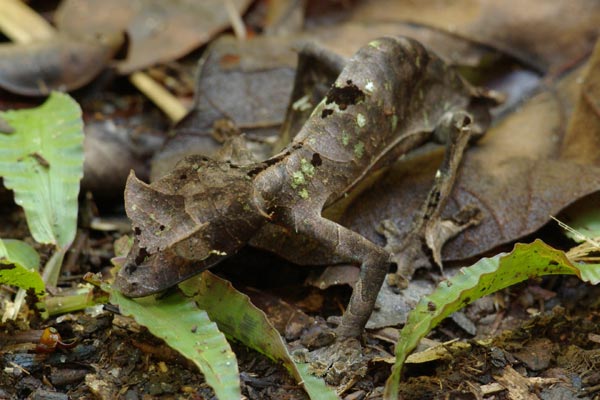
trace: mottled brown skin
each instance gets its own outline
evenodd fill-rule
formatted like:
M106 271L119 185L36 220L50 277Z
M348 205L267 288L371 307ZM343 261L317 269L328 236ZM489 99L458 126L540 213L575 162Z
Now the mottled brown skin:
M141 296L163 290L215 264L247 244L274 252L291 261L303 265L355 264L361 266L361 273L337 334L343 338L360 335L369 317L390 264L390 253L356 233L321 216L322 209L343 196L369 173L394 161L400 156L434 138L434 132L443 132L455 113L467 113L477 121L487 122L487 110L481 95L467 84L453 71L416 41L404 38L383 38L370 43L351 58L333 86L290 145L279 154L261 163L241 166L195 157L187 159L170 174L149 186L130 176L126 191L126 209L135 227L136 243L128 258L127 265L120 271L116 284L127 296ZM471 129L478 130L477 123Z

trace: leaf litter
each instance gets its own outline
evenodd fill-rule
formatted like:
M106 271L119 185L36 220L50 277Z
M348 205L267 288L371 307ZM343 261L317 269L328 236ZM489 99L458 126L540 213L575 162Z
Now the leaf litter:
M584 298L574 298L573 291L581 293L591 293L589 288L585 288L576 283L572 280L566 279L566 283L561 285L559 281L554 281L554 284L544 283L544 286L556 290L557 295L551 299L544 300L544 304L538 302L532 307L530 302L523 301L523 304L529 304L528 311L534 308L539 307L538 310L549 309L554 304L562 304L568 307L566 314L557 309L551 314L541 314L522 328L517 330L513 330L509 335L497 339L493 343L477 341L478 342L470 342L473 350L468 354L462 353L458 350L453 348L449 345L446 346L453 351L454 360L449 362L445 361L434 361L429 364L422 365L418 367L408 367L406 376L407 378L406 384L402 386L402 393L407 398L421 398L430 396L433 397L438 396L443 392L452 394L465 396L469 395L473 398L484 398L495 393L502 395L507 393L511 396L516 396L523 392L524 388L541 391L546 396L548 392L554 390L555 392L554 396L558 396L561 393L569 393L564 390L574 391L572 390L580 391L580 395L584 398L589 395L585 393L581 392L582 386L577 387L577 381L576 376L585 377L585 381L584 386L593 387L594 383L593 379L595 364L589 361L594 359L593 349L594 345L593 336L589 335L593 333L594 317L593 311L586 317L580 318L569 314L573 312L574 303L578 308L585 304L593 304L593 301L589 302ZM501 162L502 157L498 158L499 166L507 168L506 164L512 165L515 164L513 168L517 171L532 171L532 175L540 174L543 175L549 172L552 172L548 178L549 182L556 184L553 178L558 177L563 177L561 185L568 184L572 187L565 190L575 189L571 194L571 201L567 200L567 195L563 196L559 199L556 199L556 195L546 190L541 192L540 199L544 200L549 199L549 203L555 204L554 208L558 210L562 207L556 204L567 204L586 193L595 190L588 187L595 185L595 181L592 181L584 179L583 182L573 182L577 179L564 178L565 170L575 176L578 172L585 176L587 166L592 163L583 163L587 165L578 169L574 167L559 168L568 164L568 162L561 164L554 169L551 167L545 168L546 164L542 161L547 154L551 154L554 158L551 159L550 164L555 162L555 158L558 158L559 163L563 162L562 157L556 157L557 154L561 154L561 152L556 153L556 148L551 145L548 140L543 140L547 136L543 136L535 139L524 139L511 149L511 151L520 150L524 153L531 150L535 155L533 164L529 161L525 162L521 165L513 160ZM530 106L533 108L528 112L523 114L523 119L514 121L514 125L507 123L507 127L517 128L521 125L525 125L522 130L525 131L527 127L546 126L545 132L561 132L568 119L569 110L576 102L572 100L564 100L568 97L561 93L560 83L555 88L553 82L551 82L553 93L549 94L544 98L542 93L542 98L538 100L541 105L535 106ZM482 41L486 41L486 44L501 51L514 55L543 71L555 71L560 70L563 66L575 61L588 51L590 42L589 38L594 36L588 29L588 40L576 41L570 40L571 43L575 41L578 45L563 51L555 51L550 53L546 53L526 48L507 49L506 42L499 41L488 40L489 36L484 36L484 40L478 40L482 37L480 37L472 42ZM187 382L198 382L193 378L198 374L191 374L184 369L180 368L174 358L167 356L162 363L156 362L152 364L156 366L154 371L149 374L153 377L149 380L140 375L138 377L142 383L137 387L142 388L146 393L151 393L157 396L168 396L173 390L177 391L176 385L170 386L164 383L171 381L174 382L175 376L175 371L182 376L188 377ZM74 375L86 378L73 378L73 384L77 384L77 382L85 382L80 384L74 389L72 393L77 393L77 389L89 394L86 390L90 390L98 396L108 398L116 392L109 390L112 386L113 391L120 386L115 380L115 377L108 374L104 374L101 370L96 372L86 371L81 376L81 370L77 370L73 367L68 367L72 369L64 369L64 371L71 371ZM268 369L262 361L254 361L254 364L259 366L257 370L261 371L258 378L242 373L242 384L244 392L251 398L282 398L275 396L273 391L270 395L268 387L275 389L282 382L270 379L279 375L273 375L273 371L269 372ZM496 247L492 243L500 243L507 241L514 240L529 229L534 230L531 226L544 224L541 220L548 216L533 218L533 222L529 221L525 214L525 220L520 220L522 225L507 230L502 238L497 239L496 232L498 227L496 225L496 231L493 229L487 233L472 236L468 243L472 244L475 243L475 247L469 247L467 251L471 251L475 255L480 250L476 250L478 246L482 248L487 246L487 248ZM355 386L348 388L353 396L364 396L373 397L381 394L381 390L383 382L381 378L385 379L388 373L388 364L382 363L381 359L375 359L370 367L368 377L363 380L356 383ZM553 370L547 370L543 372L546 375L538 377L524 377L520 378L513 373L516 370L523 373L523 364L532 371L535 371L534 366L529 358L525 355L529 350L543 353L547 349L555 349L551 352L558 356L550 358L556 363L557 367ZM84 316L80 317L80 321L76 323L74 319L71 323L68 318L57 325L66 331L67 337L74 327L87 327L88 330L101 326L102 323L106 324L107 320L110 325L110 317L105 313L98 318L96 322L92 322L93 320ZM135 371L135 366L137 362L144 353L152 354L158 360L162 356L157 352L153 352L146 346L140 345L140 348L128 349L129 354L133 356L128 362L124 359L113 358L117 362L121 362L121 365L125 366L125 371ZM435 339L442 339L439 341L445 341L449 335L464 335L455 329L452 323L446 323L441 325L441 329L433 333ZM503 308L516 303L510 302L504 305L499 304L495 312L491 312L488 316L494 316L498 318L503 315L506 317L517 317L519 307L515 305L511 312L508 308ZM121 318L115 317L114 327L120 327L112 333L124 339L128 337L127 330L134 329L140 329L134 327L118 324L122 324L127 321ZM101 341L95 343L104 343L108 347L108 342L102 341L105 330L96 328L90 333L86 333L81 336L82 340L87 341L84 343L92 343L92 338ZM569 342L573 347L568 348L560 347L558 352L554 352L556 348L547 342L530 340L527 338L538 338L542 336L542 333L547 334L552 343L557 343L558 347L561 343ZM60 369L55 369L51 376L52 382L55 383L55 387L64 390L69 386L62 383ZM427 169L428 165L427 158L423 157L419 158L417 157L407 165L416 165L418 168ZM414 182L414 187L422 187L422 198L428 189L428 184L426 180L416 182L413 178L405 177L410 181ZM367 225L372 238L381 242L381 238L376 232L375 227L371 220ZM71 359L78 362L75 357L83 355L84 348L81 347L73 352L67 352ZM535 115L545 116L549 123L545 124L544 118L540 118L537 123L526 123L527 119ZM511 204L514 208L518 209L520 204L524 203L524 196L515 196L515 200ZM448 258L460 258L465 257L464 253L461 255L459 250L454 250L450 247L448 247L446 255L451 254L459 254L458 256L452 256ZM408 201L403 203L397 202L400 204L412 204L412 209L415 210L419 208L421 200L416 200ZM540 204L542 204L541 210L545 210L545 207L549 207L547 202L542 201L541 203L532 203L531 210L535 211ZM325 292L324 296L335 298L335 293L339 288L332 287ZM485 163L489 160L496 162L497 158L489 158L489 152L486 157L482 157L483 162L477 165L477 167L485 166ZM102 350L101 346L94 349L88 347L88 351L92 350L95 355L90 358L98 360L98 358L93 358L98 356ZM245 363L244 359L245 355L243 349L235 349L238 354L242 354L241 360L242 370L243 372ZM578 15L585 5L585 1L577 4L574 10L578 11L573 13ZM587 333L587 337L585 334L581 337L577 336L577 332L573 332L573 329L568 328L574 326L581 328L581 333ZM507 28L500 23L491 27L501 32ZM578 89L576 84L571 84L572 95L573 94L572 98L575 98ZM43 390L23 386L19 386L22 391L28 391L32 392L38 390ZM447 375L440 373L439 377L435 377L434 372L434 368L438 368L438 371L444 370L447 371ZM428 159L434 163L439 163L439 157L435 154ZM575 29L576 35L587 29L585 24L581 24L581 29ZM571 155L575 155L575 159L571 158L569 162L575 161L582 165L581 159L577 160L576 152L572 152ZM524 296L528 291L524 289L515 291L520 296ZM537 144L542 149L533 149L527 145L533 143ZM501 143L500 139L496 142L491 139L484 139L483 145L487 146L485 140L489 140L490 143ZM473 33L464 34L465 31L460 28L461 36L470 37ZM507 381L521 382L513 387L508 385ZM151 338L142 336L141 343L153 340ZM589 12L588 19L593 21L594 16L597 13ZM379 17L371 19L371 23L375 28L378 24L372 21L377 21ZM426 375L422 375L422 371L428 371L432 378L430 380ZM535 189L528 193L533 195L538 190L538 186L531 186ZM583 365L584 360L589 369L583 369L577 366ZM560 93L557 96L558 100L552 101L552 94ZM510 190L499 191L501 196L505 196ZM572 75L571 82L577 82L577 75ZM505 220L501 220L501 227L504 227L509 218ZM371 18L368 13L361 13L364 18ZM352 208L352 212L359 216L357 209ZM356 49L347 51L346 55L352 54ZM350 40L350 42L355 42L358 48L359 40ZM422 13L422 15L437 15L434 13ZM156 382L163 382L161 383L152 384L152 379L156 379ZM586 97L590 98L592 92L588 91ZM560 116L557 122L557 118L549 118L549 116ZM564 25L568 27L560 29L569 29L567 20ZM554 107L542 107L545 105L552 105L554 102ZM495 238L491 242L487 238L491 236ZM481 371L476 373L471 374L467 371ZM284 117L282 114L278 120L283 121ZM572 140L571 143L579 143L579 140ZM527 310L524 309L520 311L526 315ZM376 193L383 194L387 191L384 190ZM481 360L488 360L487 363L482 364ZM571 128L578 132L582 131L577 128ZM463 174L468 169L463 166ZM477 65L480 61L475 63L471 62L471 65ZM524 53L531 52L522 57L520 56ZM392 170L396 171L401 167L396 167ZM254 359L255 355L250 355L250 359ZM31 371L36 371L35 367L31 367ZM500 387L494 385L494 379ZM474 147L472 150L477 151L478 147ZM384 337L382 332L378 337ZM525 213L518 215L522 218ZM480 10L487 10L483 6ZM428 20L427 23L436 24ZM504 119L510 118L510 116L505 116ZM479 246L480 241L485 242ZM102 384L107 384L108 386L103 387ZM405 167L407 172L410 167ZM288 87L292 87L291 81ZM419 160L419 163L415 163L415 160ZM534 167L539 163L540 167ZM535 194L531 198L536 199ZM373 221L379 221L376 217ZM388 354L392 350L388 348ZM264 376L267 380L261 380ZM478 192L483 189L477 188ZM285 375L280 373L281 378ZM542 12L546 10L535 10ZM375 206L379 208L384 208L381 206ZM441 389L439 382L442 382ZM485 1L480 3L485 5ZM437 25L435 29L440 29ZM368 32L368 28L363 31ZM524 34L520 36L530 36ZM53 362L49 358L48 362ZM529 195L525 198L530 199ZM460 236L457 240L461 241ZM361 36L366 39L367 36ZM479 55L477 59L481 60ZM285 112L285 109L279 112ZM454 368L458 365L460 368ZM18 380L11 382L20 382ZM442 31L447 27L443 27ZM548 194L547 198L544 194ZM410 222L410 218L406 221ZM454 245L450 242L450 246ZM74 373L78 371L78 375ZM473 6L476 2L470 5ZM513 8L518 10L518 7ZM510 185L505 186L510 188ZM384 187L389 189L389 186ZM118 355L118 352L113 353ZM267 385L267 390L264 385ZM552 171L559 171L555 173ZM380 342L378 345L382 346ZM256 388L263 388L259 390ZM390 22L388 21L381 24ZM361 15L359 12L357 15ZM235 131L235 128L231 130ZM401 220L399 223L403 223ZM537 349L541 347L541 350ZM469 232L468 230L465 235Z

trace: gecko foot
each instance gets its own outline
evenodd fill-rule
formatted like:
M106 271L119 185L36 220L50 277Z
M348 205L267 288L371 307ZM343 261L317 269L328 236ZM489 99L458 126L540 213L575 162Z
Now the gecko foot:
M362 346L359 339L355 338L345 338L337 340L331 345L310 351L304 349L294 352L294 356L297 361L310 363L309 370L311 374L324 378L328 384L342 388L348 388L360 378L366 376L369 365L369 361L375 356L382 356L376 350Z

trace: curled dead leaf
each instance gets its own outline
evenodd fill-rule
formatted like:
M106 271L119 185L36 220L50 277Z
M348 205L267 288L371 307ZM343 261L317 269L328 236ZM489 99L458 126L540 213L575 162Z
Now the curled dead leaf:
M68 91L80 88L96 77L101 71L105 69L110 61L123 44L123 35L118 34L100 35L96 37L76 37L61 35L42 41L34 42L27 44L6 44L0 45L0 87L18 94L32 96L41 96L49 94L53 90L59 90Z

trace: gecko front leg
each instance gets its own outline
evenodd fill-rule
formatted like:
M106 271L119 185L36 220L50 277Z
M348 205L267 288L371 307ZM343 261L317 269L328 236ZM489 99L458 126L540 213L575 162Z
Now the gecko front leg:
M355 286L349 303L335 334L340 338L360 336L369 318L375 304L376 298L390 266L390 253L359 234L317 214L306 215L290 214L283 217L279 217L280 221L276 225L268 224L252 239L252 245L275 253L292 262L304 265L319 265L352 264L360 266L361 270L359 278Z

